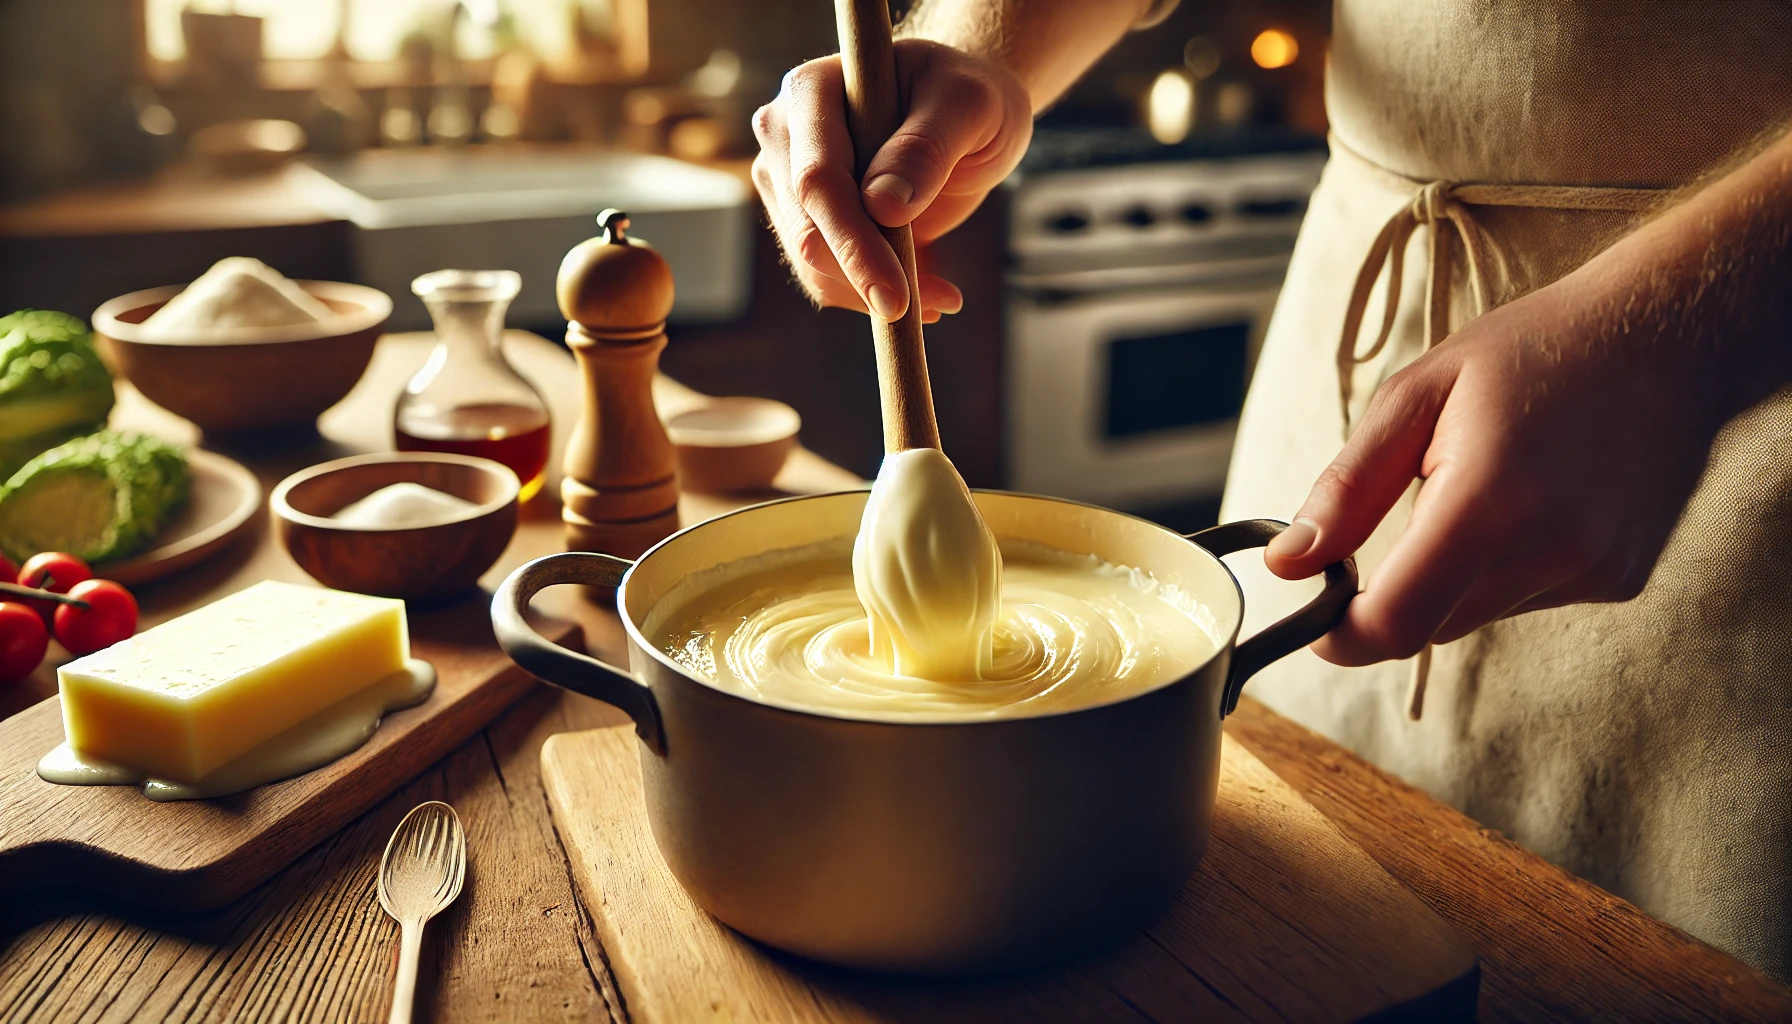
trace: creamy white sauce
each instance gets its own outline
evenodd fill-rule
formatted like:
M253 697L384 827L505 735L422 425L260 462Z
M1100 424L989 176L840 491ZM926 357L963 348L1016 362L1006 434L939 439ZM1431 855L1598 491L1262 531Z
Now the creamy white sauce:
M189 784L153 778L136 769L86 757L65 742L44 755L36 768L41 779L64 785L137 785L148 799L159 801L202 799L228 795L311 771L359 749L374 733L385 714L420 704L433 692L437 673L429 663L411 658L405 670L394 673L306 719L219 768L198 782Z
M1182 676L1208 660L1220 646L1207 627L1213 618L1186 592L1135 569L1031 544L1004 543L999 608L991 629L988 662L977 671L928 677L898 670L877 652L842 541L771 553L694 574L665 596L648 617L648 634L678 665L727 692L781 706L880 720L941 721L1030 716L1079 708L1130 697Z
M976 680L993 671L994 634L1002 597L1002 559L996 542L954 466L940 449L920 448L886 455L867 502L853 550L852 579L858 601L864 609L872 655L899 675L932 679Z

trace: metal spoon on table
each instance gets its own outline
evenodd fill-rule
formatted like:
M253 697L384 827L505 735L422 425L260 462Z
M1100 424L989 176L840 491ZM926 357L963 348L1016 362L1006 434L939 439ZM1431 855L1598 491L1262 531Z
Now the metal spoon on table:
M401 948L389 1020L390 1024L407 1024L411 1022L424 925L456 899L462 888L466 866L466 843L464 830L452 806L432 800L415 807L397 826L383 854L378 879L378 897L383 908L401 926Z

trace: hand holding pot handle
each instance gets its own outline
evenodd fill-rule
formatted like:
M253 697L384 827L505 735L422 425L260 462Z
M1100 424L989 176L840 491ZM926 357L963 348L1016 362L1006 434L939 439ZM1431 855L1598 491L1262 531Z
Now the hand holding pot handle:
M656 753L666 753L658 707L651 691L628 671L547 641L526 623L526 615L531 598L542 589L558 584L578 584L615 587L633 563L608 555L584 552L567 552L534 559L509 575L494 595L491 614L495 634L502 648L517 664L540 679L609 704L627 713L635 723L637 735Z
M1324 568L1325 585L1320 595L1304 607L1239 644L1234 653L1221 705L1222 717L1233 712L1245 682L1264 667L1318 640L1341 622L1359 587L1355 561L1348 557ZM1226 523L1186 536L1217 556L1266 545L1289 524L1267 518Z

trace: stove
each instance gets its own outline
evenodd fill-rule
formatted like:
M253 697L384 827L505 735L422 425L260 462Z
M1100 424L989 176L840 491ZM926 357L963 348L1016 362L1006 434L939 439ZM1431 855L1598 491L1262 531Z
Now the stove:
M1137 510L1217 500L1224 481L1239 410L1307 203L1325 160L1324 141L1304 135L1256 131L1166 146L1130 129L1042 130L1011 180L1005 352L1008 465L1013 488Z

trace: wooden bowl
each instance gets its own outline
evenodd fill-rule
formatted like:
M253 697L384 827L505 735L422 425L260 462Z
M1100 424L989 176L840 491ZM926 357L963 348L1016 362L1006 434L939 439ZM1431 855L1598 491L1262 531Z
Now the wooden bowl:
M795 444L801 421L799 414L787 404L769 399L749 397L723 397L677 414L666 420L667 434L674 444L681 487L693 491L715 494L769 490Z
M310 467L282 480L269 497L282 543L298 565L326 587L421 602L445 601L468 592L508 546L517 526L519 482L513 472L498 462L470 456L424 452L396 452L355 456ZM475 503L477 508L427 526L384 528L350 526L330 518L345 507L383 487L400 482L417 483Z
M393 307L390 297L374 288L339 282L297 281L301 287L342 315L334 320L316 324L206 332L175 340L143 338L141 323L185 287L174 285L134 292L104 303L92 316L93 329L121 371L148 399L212 432L234 432L313 424L317 416L348 394L364 372Z

